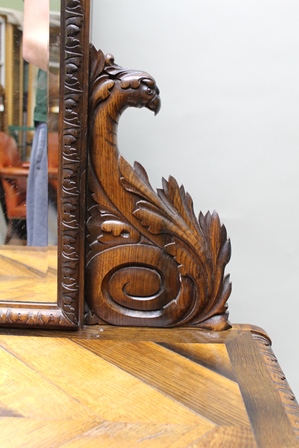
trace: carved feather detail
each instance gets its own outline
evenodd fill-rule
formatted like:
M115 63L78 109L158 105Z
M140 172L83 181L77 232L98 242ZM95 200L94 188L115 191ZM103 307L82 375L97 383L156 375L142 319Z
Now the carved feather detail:
M165 326L190 325L217 330L229 328L227 308L226 303L231 291L229 276L224 276L225 267L231 257L231 247L226 232L216 212L196 217L191 196L170 176L168 180L162 179L162 187L156 191L152 188L146 170L136 161L133 167L117 152L117 127L121 113L128 107L145 107L156 112L160 109L159 91L150 75L143 72L126 70L115 64L112 56L104 56L102 52L96 53L93 48L91 53L93 60L91 72L91 107L92 119L89 176L90 197L88 206L89 216L87 225L89 246L87 252L87 278L90 285L86 296L92 315L97 315L101 321L124 325L142 325Z

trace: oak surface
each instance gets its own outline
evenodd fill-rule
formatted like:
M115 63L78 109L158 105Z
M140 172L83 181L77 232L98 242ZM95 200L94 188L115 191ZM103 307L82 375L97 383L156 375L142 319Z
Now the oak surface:
M20 246L0 246L0 301L13 302L51 302L55 303L57 300L57 247L40 248Z
M217 333L189 328L171 329L159 329L95 326L79 332L52 332L0 329L0 444L4 447L120 447L224 447L298 447L299 427L298 406L271 350L269 340L262 330L244 325L236 325L230 330Z

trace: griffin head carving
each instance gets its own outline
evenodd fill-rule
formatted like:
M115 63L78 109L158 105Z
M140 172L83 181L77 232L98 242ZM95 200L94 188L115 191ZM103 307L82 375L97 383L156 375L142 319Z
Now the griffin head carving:
M126 108L131 107L141 108L145 107L157 114L161 107L160 93L155 80L151 75L143 71L128 69L123 68L115 63L114 58L111 54L105 55L101 51L94 53L94 65L92 68L92 83L93 89L91 97L94 109L103 102L107 101L111 103L110 108L110 112L114 119L118 122L118 117Z
M133 72L136 77L129 76L122 78L120 86L126 91L122 92L126 95L128 103L128 107L139 107L137 108L145 107L157 114L161 107L161 103L159 95L159 90L153 78L143 72ZM135 85L139 85L136 89Z

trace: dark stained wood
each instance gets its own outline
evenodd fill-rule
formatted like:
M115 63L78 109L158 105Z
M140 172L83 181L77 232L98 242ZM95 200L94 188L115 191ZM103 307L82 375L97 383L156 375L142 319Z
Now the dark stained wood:
M111 55L105 55L92 47L90 58L90 133L87 209L86 300L90 309L84 321L89 324L105 322L116 325L170 327L186 325L215 330L229 329L227 303L231 290L229 276L224 276L225 267L230 258L230 242L227 238L226 229L221 223L217 213L195 216L191 197L179 186L173 177L163 181L162 188L155 192L151 186L145 169L136 162L133 168L120 156L117 144L117 130L121 114L129 107L145 107L157 114L160 108L159 90L153 77L147 73L118 66Z
M62 0L61 5L62 41L60 86L63 86L63 92L60 96L60 131L59 135L60 153L60 206L58 212L58 233L60 237L58 244L58 305L71 324L76 327L80 327L83 323L84 295L84 272L85 260L84 256L85 240L84 224L85 220L85 179L87 148L88 93L89 45L90 0Z

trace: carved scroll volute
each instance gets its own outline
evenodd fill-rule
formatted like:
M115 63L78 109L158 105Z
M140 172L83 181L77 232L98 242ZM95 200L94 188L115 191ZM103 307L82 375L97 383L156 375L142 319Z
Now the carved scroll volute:
M88 176L87 256L86 267L86 299L88 305L85 318L86 323L106 323L120 325L165 327L184 325L216 330L229 329L227 307L226 303L231 291L229 276L224 276L225 267L230 258L231 250L225 227L221 224L217 213L195 216L191 197L179 186L174 178L163 179L162 188L154 191L143 167L136 162L132 168L119 153L117 143L117 129L120 116L127 107L145 107L157 113L160 108L159 91L153 78L147 73L134 70L127 70L115 64L113 57L96 51L92 46L91 50L90 135L91 141L89 153Z

